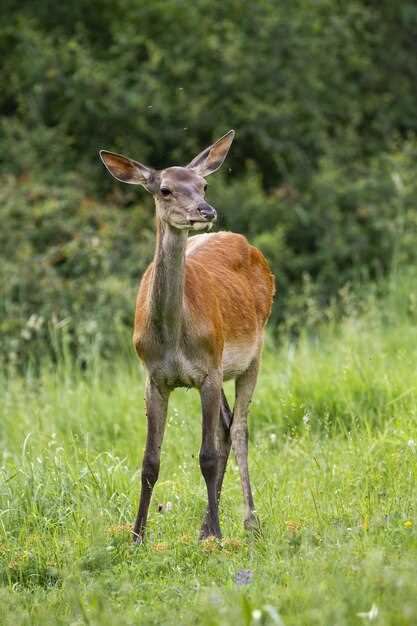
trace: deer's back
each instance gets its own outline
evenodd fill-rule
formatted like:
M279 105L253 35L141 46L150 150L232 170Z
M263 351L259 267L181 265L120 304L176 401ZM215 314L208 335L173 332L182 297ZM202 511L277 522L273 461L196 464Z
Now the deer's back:
M219 232L211 234L198 235L190 238L187 249L185 297L190 302L194 302L196 291L203 297L198 297L197 309L203 314L204 307L208 300L216 302L220 308L225 342L231 341L255 332L262 332L271 312L272 301L275 289L274 279L267 262L261 252L249 243L243 235L227 232Z

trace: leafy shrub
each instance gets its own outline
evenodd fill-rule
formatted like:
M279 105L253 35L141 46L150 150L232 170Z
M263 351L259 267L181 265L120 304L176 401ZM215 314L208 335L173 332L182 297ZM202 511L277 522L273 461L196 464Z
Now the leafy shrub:
M0 236L2 297L0 321L3 347L11 360L26 361L29 356L42 355L45 349L45 341L54 355L65 347L76 351L82 362L91 360L97 350L108 354L119 347L118 328L131 325L133 315L136 285L153 252L152 213L147 206L135 204L127 209L113 200L99 203L85 195L80 182L75 180L71 186L53 187L11 177L3 181L0 200L3 208L3 229Z
M84 364L97 351L108 355L118 348L120 332L131 325L137 280L153 254L152 208L148 198L110 180L97 161L97 147L108 147L155 166L184 163L217 136L234 125L239 134L222 173L209 180L209 196L221 214L221 227L244 233L265 252L278 279L279 294L272 318L297 333L301 326L314 327L334 302L347 307L359 285L386 276L392 268L416 262L415 164L417 151L415 138L417 92L412 53L417 31L417 11L411 0L372 3L356 0L336 7L332 0L246 3L198 0L192 4L170 0L162 3L80 0L70 3L4 1L0 9L0 47L4 76L0 98L0 131L3 137L0 158L0 199L2 215L0 238L1 281L0 324L3 351L10 359L23 363L44 351L45 341L50 351L75 350Z
M132 325L136 289L139 277L152 257L154 242L153 210L147 194L115 184L114 193L101 202L87 195L82 180L73 179L60 186L47 186L32 179L9 176L2 180L0 195L3 225L0 235L2 300L0 320L3 346L10 359L24 362L32 355L42 354L46 342L53 355L65 348L75 350L83 363L91 360L97 351L109 355L120 348L120 339ZM302 326L313 327L326 315L326 307L334 301L345 307L350 303L349 289L379 278L399 266L415 264L417 253L417 213L415 209L417 183L414 173L417 145L409 141L402 149L370 160L367 167L338 167L325 159L307 194L283 185L267 193L263 190L260 176L253 165L244 179L214 178L210 181L209 198L219 210L220 227L247 233L250 240L264 251L277 277L278 293L273 319L296 331Z
M318 321L325 313L324 309L333 299L342 304L346 296L346 289L380 279L396 268L415 264L417 259L417 213L416 209L417 183L415 175L415 164L417 160L417 142L410 141L388 153L382 153L364 163L339 163L329 155L322 159L317 173L313 176L308 190L302 192L288 185L281 185L267 194L263 191L260 177L252 167L245 179L228 181L225 188L223 180L210 185L223 217L223 224L227 228L248 234L253 243L261 248L267 257L277 278L279 293L274 311L274 321L284 321L291 328Z

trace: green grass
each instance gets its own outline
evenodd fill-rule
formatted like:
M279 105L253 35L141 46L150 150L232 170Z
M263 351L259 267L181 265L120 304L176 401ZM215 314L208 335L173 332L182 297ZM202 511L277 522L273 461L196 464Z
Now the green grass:
M242 501L236 464L231 459L222 496L221 517L224 542L199 545L197 538L206 498L198 463L200 432L199 400L196 391L175 391L171 400L160 476L152 504L147 545L134 549L126 526L133 522L138 496L138 467L144 445L143 378L132 356L111 365L99 362L86 374L81 373L67 360L55 367L45 363L39 375L5 372L1 381L0 441L0 624L153 625L281 624L298 626L367 624L410 626L417 623L417 329L413 285L394 286L381 304L370 300L360 315L323 326L314 339L303 337L296 346L284 341L278 349L269 341L251 414L251 473L263 534L260 539L244 535ZM253 576L247 585L237 585L236 574L249 569ZM157 504L171 502L173 509L159 514Z

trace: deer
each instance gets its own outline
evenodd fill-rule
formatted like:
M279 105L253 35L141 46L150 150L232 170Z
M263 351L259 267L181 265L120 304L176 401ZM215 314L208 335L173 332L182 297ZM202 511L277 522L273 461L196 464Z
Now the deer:
M275 287L274 277L263 254L242 235L230 232L209 232L217 218L217 210L206 201L207 177L220 169L228 153L236 132L231 130L184 166L171 166L161 170L156 170L128 157L105 150L99 150L101 159L110 174L118 181L140 186L153 195L156 221L156 243L153 261L146 270L140 283L136 303L133 338L134 347L146 370L145 399L147 422L147 434L142 466L139 508L133 530L133 541L140 543L144 542L147 519L153 490L159 475L161 450L167 415L168 402L171 392L177 387L196 388L200 393L202 416L202 436L199 461L207 492L207 506L199 535L200 541L212 537L220 540L219 504L223 481L231 448L234 452L239 470L245 508L244 527L250 531L260 530L260 523L255 508L248 467L248 411L257 381L265 326L270 316ZM235 380L235 398L232 412L223 389L223 381Z

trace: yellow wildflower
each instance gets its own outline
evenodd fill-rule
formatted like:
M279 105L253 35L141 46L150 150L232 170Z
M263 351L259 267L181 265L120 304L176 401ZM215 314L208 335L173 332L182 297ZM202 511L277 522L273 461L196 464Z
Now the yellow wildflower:
M287 530L292 534L296 534L300 531L302 526L301 523L294 520L287 520L286 522Z
M242 548L242 543L239 539L235 538L226 538L222 543L223 547L228 550L231 551L238 551Z
M214 536L209 536L208 538L204 539L201 543L201 547L203 551L209 553L214 551L218 549L219 548L219 544L217 540Z
M157 544L153 544L152 549L156 552L165 552L167 551L169 547L167 543L155 543Z
M107 529L107 533L111 535L116 535L126 533L131 533L132 531L132 527L130 524L124 523L126 524L117 524L112 526Z

